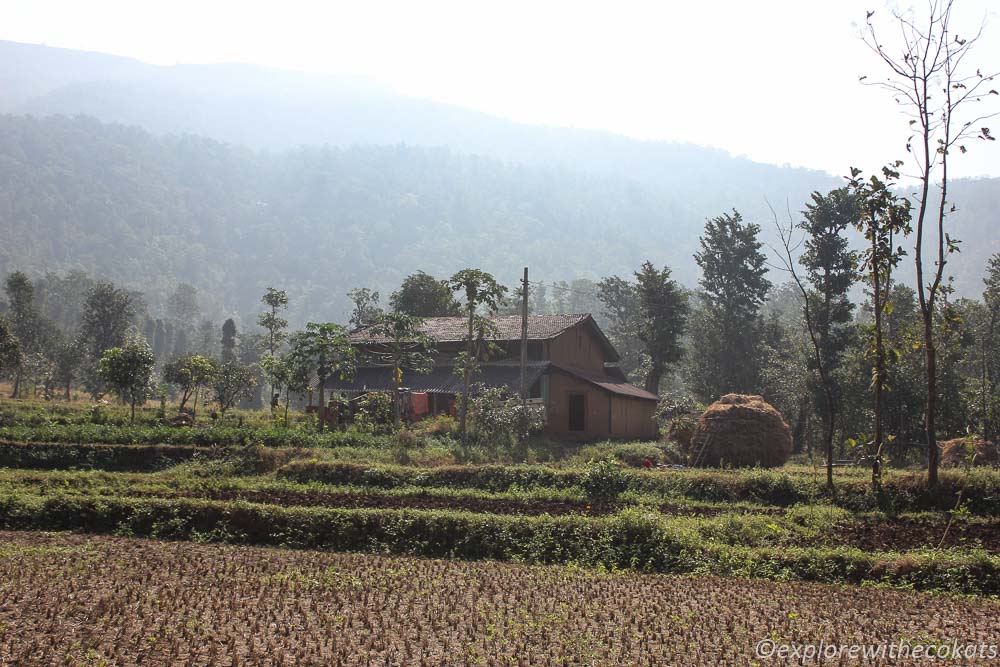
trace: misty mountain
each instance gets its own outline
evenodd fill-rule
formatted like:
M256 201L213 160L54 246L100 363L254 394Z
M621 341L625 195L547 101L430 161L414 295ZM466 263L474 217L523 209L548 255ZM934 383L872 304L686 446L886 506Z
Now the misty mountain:
M671 266L681 282L693 287L698 275L692 256L705 219L736 207L773 237L766 199L780 209L800 210L812 190L826 191L843 181L821 172L764 165L693 145L637 141L606 133L522 125L477 112L400 96L363 79L288 72L245 65L154 66L115 56L0 42L0 110L24 114L0 117L0 199L0 272L18 268L34 272L81 268L145 292L155 304L181 280L197 285L216 311L252 313L266 284L289 289L298 319L344 319L347 289L366 285L388 294L404 276L419 269L443 276L465 266L479 266L512 283L526 263L536 279L555 280L629 273L646 259ZM965 240L962 255L950 265L961 293L979 294L986 257L1000 249L996 230L1000 179L954 182L954 235Z
M715 180L718 190L693 204L714 207L724 200L737 207L760 206L764 193L782 202L787 195L829 186L837 181L820 171L783 168L733 157L723 151L687 144L641 141L604 132L524 125L465 108L402 96L363 78L292 72L257 66L235 64L158 66L118 57L0 41L0 79L14 82L22 74L33 81L15 86L33 91L0 101L0 112L45 116L86 114L104 121L140 126L155 134L194 134L257 149L280 150L305 145L385 145L446 146L459 153L479 154L520 163L554 165L653 185L671 195L697 198L705 194L704 181ZM754 193L750 202L736 199L747 191ZM779 186L759 191L762 183Z

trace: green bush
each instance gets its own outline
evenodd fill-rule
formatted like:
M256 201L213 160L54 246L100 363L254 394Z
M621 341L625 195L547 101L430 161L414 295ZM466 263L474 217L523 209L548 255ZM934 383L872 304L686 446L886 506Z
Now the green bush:
M629 479L621 469L617 461L609 457L601 460L593 460L589 462L586 470L581 479L581 484L588 498L595 503L606 504L614 502L628 488Z

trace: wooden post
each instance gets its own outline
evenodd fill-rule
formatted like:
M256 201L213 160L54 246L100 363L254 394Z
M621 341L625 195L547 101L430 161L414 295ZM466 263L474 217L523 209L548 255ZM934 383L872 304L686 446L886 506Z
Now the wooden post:
M527 373L528 324L527 326L528 310L528 267L524 268L522 287L522 316L521 339L520 372L520 390L522 407L526 407L529 389L526 385Z

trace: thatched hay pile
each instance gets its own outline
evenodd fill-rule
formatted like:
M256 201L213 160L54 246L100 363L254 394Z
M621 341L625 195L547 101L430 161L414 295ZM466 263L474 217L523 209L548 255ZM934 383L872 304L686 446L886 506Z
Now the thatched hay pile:
M792 452L792 439L790 430L778 411L759 396L734 394L727 394L708 407L699 419L689 446L689 465L695 466L774 467L784 464Z
M976 439L970 442L969 438L958 438L938 443L942 450L941 463L945 466L959 467L967 464L975 452L974 466L985 466L1000 467L1000 445L980 439Z

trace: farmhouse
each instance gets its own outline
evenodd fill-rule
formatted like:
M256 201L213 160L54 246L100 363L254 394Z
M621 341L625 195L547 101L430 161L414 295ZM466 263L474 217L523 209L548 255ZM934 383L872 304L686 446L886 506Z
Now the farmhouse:
M575 315L530 315L527 322L528 356L526 380L530 402L544 406L546 417L545 435L559 439L589 440L609 438L656 438L657 427L654 417L658 396L628 383L617 363L621 358L590 314ZM401 384L409 390L413 407L417 415L454 413L456 396L462 391L462 378L455 373L456 356L465 349L468 323L464 317L439 317L425 319L421 330L435 340L438 352L433 369L427 374L405 373ZM481 365L472 381L495 387L505 387L513 396L520 393L520 358L522 317L516 315L492 317L496 333L491 339L495 349ZM352 381L329 378L325 390L352 395L393 389L392 370L386 367L360 365ZM351 342L361 351L377 342L367 328L361 328L351 333Z

